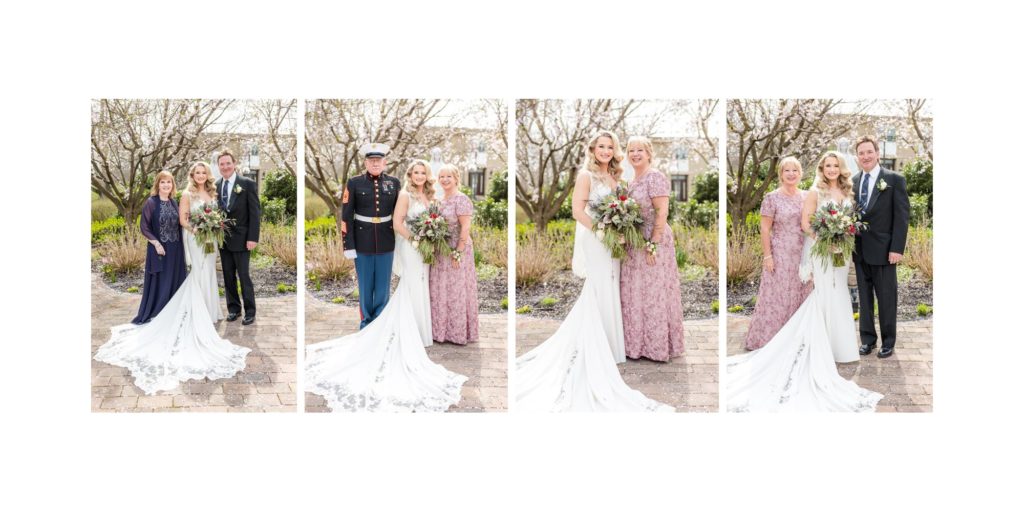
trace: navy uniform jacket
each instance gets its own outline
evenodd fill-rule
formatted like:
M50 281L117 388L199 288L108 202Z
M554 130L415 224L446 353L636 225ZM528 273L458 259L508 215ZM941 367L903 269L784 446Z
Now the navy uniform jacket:
M347 183L343 198L342 217L345 228L343 235L344 250L355 249L358 253L376 254L393 252L395 247L395 234L393 228L393 219L384 222L374 223L355 219L356 214L367 217L384 217L393 215L400 189L400 182L397 178L383 174L375 178L367 172L361 175L350 178Z

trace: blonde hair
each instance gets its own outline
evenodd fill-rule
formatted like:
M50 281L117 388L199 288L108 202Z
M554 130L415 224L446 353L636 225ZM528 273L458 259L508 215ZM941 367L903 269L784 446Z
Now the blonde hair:
M188 174L188 185L186 190L190 193L198 193L198 186L194 179L194 171L199 167L204 167L208 176L204 186L205 191L209 194L214 201L218 198L215 185L213 183L213 175L211 167L205 162L201 161L197 161L191 165Z
M653 168L654 152L652 142L647 137L641 136L631 136L628 140L626 146L626 151L627 155L631 146L636 145L640 146L647 154L649 158L649 163Z
M459 169L453 164L444 164L439 168L438 173L438 177L440 177L441 173L446 172L446 171L452 173L453 177L455 178L457 187L461 185L461 177Z
M608 166L608 172L617 182L621 177L623 170L621 163L624 158L624 155L621 150L618 138L614 133L606 130L600 130L593 135L588 141L585 162L583 168L593 174L599 174L601 171L594 153L597 142L602 136L611 139L613 147L613 154Z
M828 178L824 176L824 167L826 159L833 158L837 160L840 170L840 174L837 180L837 185L842 192L848 197L853 197L853 188L851 174L842 155L836 151L832 150L825 152L818 163L816 176L814 182L814 187L821 192L827 193L829 189L829 182Z
M787 164L791 164L795 165L796 169L802 174L803 170L802 165L798 159L792 156L787 156L782 159L778 164L776 169L777 175L781 182L782 174Z
M424 197L428 203L433 200L435 193L434 184L436 180L432 176L429 163L421 159L414 159L407 168L405 175L406 181L405 190L411 193L415 192L415 186L412 181L411 175L416 166L423 166L426 174L426 180L423 185L423 193Z
M175 180L173 174L168 171L160 171L157 175L151 191L150 196L159 196L159 183L165 178L170 180L172 187L168 197L173 199L177 191Z

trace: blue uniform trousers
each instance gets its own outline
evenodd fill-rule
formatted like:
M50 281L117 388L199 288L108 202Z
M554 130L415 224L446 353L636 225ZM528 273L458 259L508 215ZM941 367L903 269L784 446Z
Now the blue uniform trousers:
M355 262L358 282L359 298L362 318L360 324L360 330L380 315L388 301L390 292L390 280L392 272L393 252L374 254L358 253Z

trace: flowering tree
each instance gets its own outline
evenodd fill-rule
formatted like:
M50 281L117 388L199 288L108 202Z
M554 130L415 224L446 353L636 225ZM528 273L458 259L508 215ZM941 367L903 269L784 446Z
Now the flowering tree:
M782 157L793 156L802 161L820 154L839 137L865 121L865 113L873 105L871 101L849 102L837 99L789 99L777 100L755 99L749 100L736 99L728 101L727 118L728 142L727 170L730 181L727 197L727 206L734 228L742 225L747 214L756 208L765 194L778 183L774 171Z
M483 132L482 138L488 142L490 151L495 152L503 158L507 150L504 130L499 130L494 118L504 109L501 102L489 100L470 102L457 107L447 100L413 99L386 100L352 99L324 99L307 102L305 145L305 186L326 202L331 211L338 211L341 204L341 193L349 178L362 172L363 166L359 148L367 142L382 142L390 146L385 172L397 176L409 161L416 158L430 159L431 149L440 148L446 161L462 166L466 154L453 150L452 139L468 136L472 132ZM505 118L497 117L497 123L507 122L507 113Z
M295 178L296 174L296 150L297 140L295 132L295 117L297 109L297 100L259 100L251 102L251 114L262 125L265 136L261 142L261 155L270 155L275 168L284 169Z
M595 132L602 129L618 133L623 131L628 117L642 102L634 100L593 99L589 100L548 100L526 99L517 101L516 110L517 132L516 154L517 158L516 202L541 231L545 230L548 221L555 217L559 207L572 192L578 170L584 161L587 139Z
M160 171L169 171L180 181L190 162L210 153L224 141L216 136L204 135L204 131L212 125L219 122L234 102L230 100L113 100L95 100L92 105L91 148L91 182L93 191L111 201L128 223L138 216L142 205L148 196L152 178Z

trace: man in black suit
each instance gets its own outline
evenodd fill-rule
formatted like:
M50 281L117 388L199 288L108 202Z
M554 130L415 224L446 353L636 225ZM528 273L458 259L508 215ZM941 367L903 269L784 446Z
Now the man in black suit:
M260 220L261 214L256 182L235 172L236 158L230 150L226 148L217 155L217 163L221 176L216 184L220 208L226 212L227 217L234 220L234 224L227 229L225 240L220 249L221 260L228 311L227 321L235 321L244 310L243 325L254 323L256 311L254 288L249 273L250 252L256 247L259 237ZM238 293L238 281L241 282L242 297L240 301Z
M859 353L866 356L875 348L878 338L874 322L874 304L877 296L879 324L882 336L882 346L878 353L878 358L887 358L893 354L896 340L897 294L897 277L896 266L902 259L908 232L910 206L906 183L904 176L879 166L878 143L873 137L865 136L857 140L855 148L860 172L852 179L858 205L862 211L862 219L868 223L868 229L856 237L854 257L860 302L860 316L859 325L861 344Z

